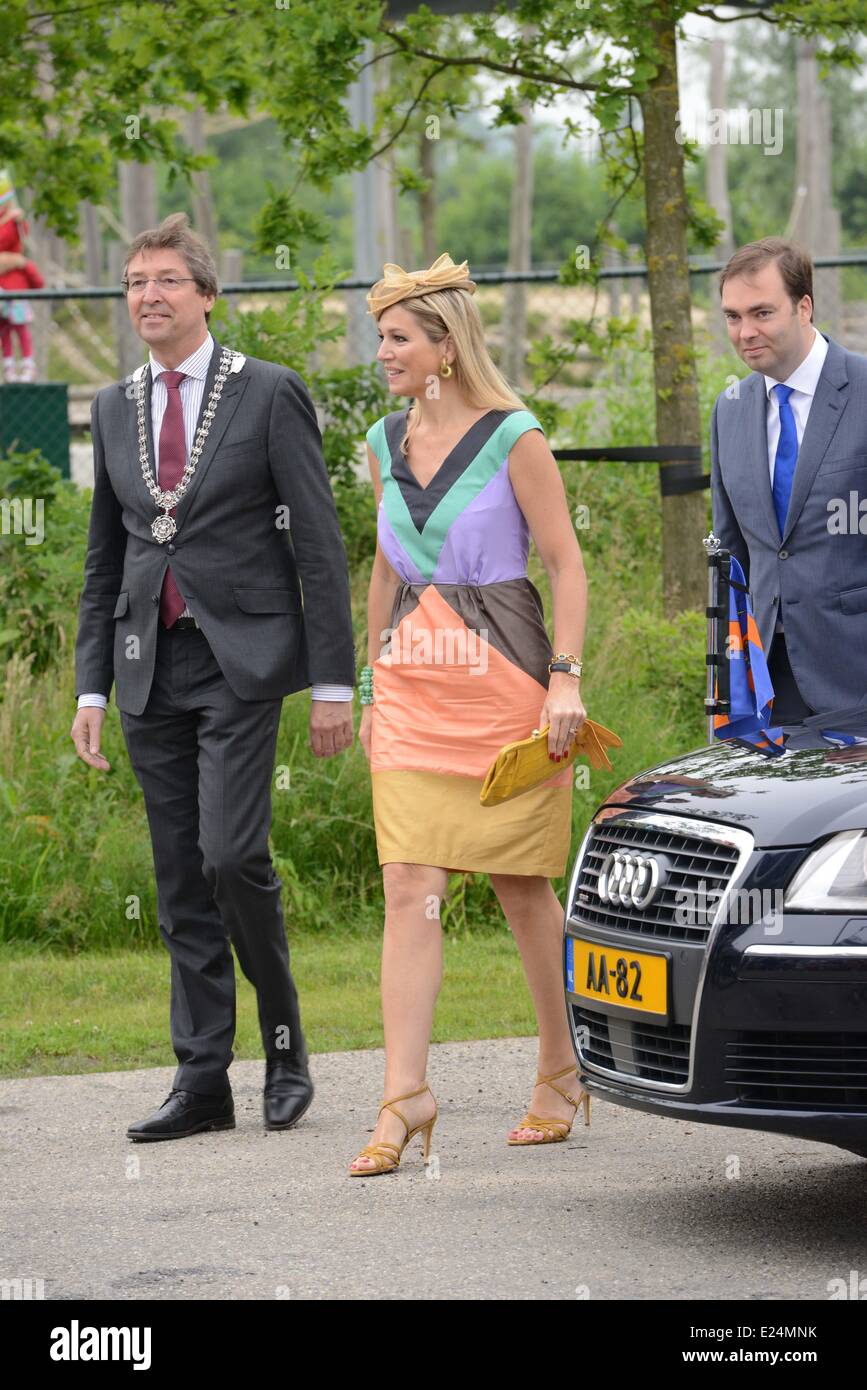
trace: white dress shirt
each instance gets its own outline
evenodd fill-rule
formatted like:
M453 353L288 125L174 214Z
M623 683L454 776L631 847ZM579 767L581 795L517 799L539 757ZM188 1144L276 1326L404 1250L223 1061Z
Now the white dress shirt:
M200 413L208 371L214 347L214 339L208 331L202 344L175 369L186 374L179 387L183 415L187 457L191 450ZM167 389L162 379L162 373L168 369L162 366L151 351L149 361L153 385L151 395L151 416L154 445L156 478L159 482L159 436L168 399ZM353 688L337 684L313 684L311 697L316 700L337 701L353 700ZM107 698L100 693L79 695L77 707L92 706L107 708ZM180 616L194 616L187 605Z
M780 434L780 421L779 400L772 390L776 385L783 384L793 388L788 402L792 410L796 428L798 450L800 449L808 418L828 349L827 340L814 328L814 339L808 355L782 384L772 377L764 376L768 406L766 420L770 484L773 490L775 461ZM782 622L778 619L774 630L780 633L784 631Z
M767 420L767 435L770 481L773 488L775 459L780 433L779 401L772 390L779 383L793 388L789 400L796 426L798 449L801 444L810 410L827 353L828 343L821 333L814 329L814 341L806 357L785 381L780 383L765 374L764 378L768 403Z

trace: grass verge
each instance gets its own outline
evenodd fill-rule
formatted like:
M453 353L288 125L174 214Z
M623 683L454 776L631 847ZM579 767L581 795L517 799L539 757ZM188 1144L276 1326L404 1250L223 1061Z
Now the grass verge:
M169 1038L169 958L167 952L129 951L68 956L5 949L0 956L0 1025L4 1039L0 1075L15 1078L175 1065ZM311 1052L377 1047L383 1043L379 994L380 940L372 934L335 939L312 935L296 938L290 945L291 963L302 1001L302 1020ZM533 1034L535 1028L533 1009L514 942L505 931L444 936L444 981L435 1016L432 1040L438 1042ZM263 1057L253 988L238 969L236 1058L250 1059Z

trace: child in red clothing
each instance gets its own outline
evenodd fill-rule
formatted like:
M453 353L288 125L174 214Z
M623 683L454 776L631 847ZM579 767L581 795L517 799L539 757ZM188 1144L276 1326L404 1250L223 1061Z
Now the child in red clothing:
M28 302L23 300L0 300L0 348L2 352L5 380L27 382L36 379L30 325L33 316ZM15 191L7 171L0 169L0 252L23 254L22 237L27 235L28 227L23 212L16 202ZM44 288L44 280L32 261L27 261L19 268L8 270L0 275L0 289ZM21 358L20 372L16 373L13 337L17 337Z

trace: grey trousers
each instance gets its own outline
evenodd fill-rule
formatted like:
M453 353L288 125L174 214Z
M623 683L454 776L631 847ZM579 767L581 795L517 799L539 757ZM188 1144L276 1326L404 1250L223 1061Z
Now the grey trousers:
M235 977L230 940L243 972L256 988L260 1028L266 1057L289 1061L306 1071L307 1056L280 901L281 884L270 859L271 788L282 700L242 701L231 691L201 629L165 629L160 623L153 685L144 712L138 716L121 711L121 723L131 763L142 790L150 829L157 889L159 930L171 956L170 1036L178 1062L173 1087L221 1096L227 1088L235 1031Z

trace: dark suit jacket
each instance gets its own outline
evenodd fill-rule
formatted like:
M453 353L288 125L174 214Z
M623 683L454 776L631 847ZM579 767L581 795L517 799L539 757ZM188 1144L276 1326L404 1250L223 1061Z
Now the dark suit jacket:
M144 710L152 684L162 583L168 565L210 645L229 685L240 698L251 701L280 697L319 682L355 685L355 664L346 555L323 457L315 410L300 375L282 366L248 356L241 371L228 376L191 484L176 510L177 535L167 545L155 541L150 526L159 511L144 483L139 462L135 398L127 380L99 391L91 407L95 478L75 655L77 693L109 693L114 682L118 708L137 715ZM201 404L204 411L221 355L216 341ZM151 470L156 477L150 405L144 402Z
M711 429L713 529L745 569L764 651L768 654L778 615L783 623L788 653L797 684L808 705L820 712L867 703L867 360L830 341L800 447L783 536L778 527L770 483L766 425L767 400L763 375L755 371L741 382L737 397L721 394L714 405ZM852 524L852 495L865 501L862 531Z

